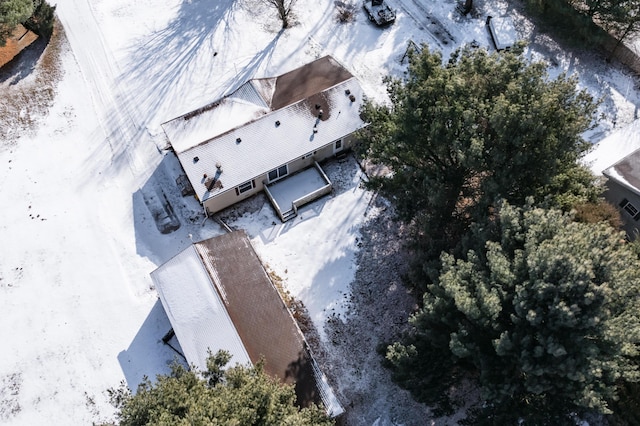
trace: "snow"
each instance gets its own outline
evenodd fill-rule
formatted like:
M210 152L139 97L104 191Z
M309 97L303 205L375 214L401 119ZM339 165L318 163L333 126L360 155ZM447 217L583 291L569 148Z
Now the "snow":
M169 139L173 148L177 152L183 152L214 137L229 131L270 112L269 108L244 101L231 98L225 98L215 107L205 113L199 114L189 119L179 117L163 124L163 128Z
M355 274L354 258L357 247L358 228L365 220L365 214L371 195L358 186L362 173L353 162L347 171L341 170L347 180L348 190L335 197L326 197L299 209L297 217L285 223L280 223L269 203L264 203L258 212L244 214L233 221L234 226L246 230L253 238L252 243L264 262L275 271L285 271L281 275L287 278L288 288L293 294L304 302L311 319L320 333L324 335L324 323L328 316L345 313L349 286ZM336 185L336 179L330 175L329 179Z
M612 141L605 136L635 121L640 100L633 74L587 52L567 51L537 29L507 2L476 2L474 16L460 17L454 1L396 0L397 20L390 28L380 29L371 25L358 5L355 23L337 24L333 0L299 0L296 6L297 23L284 32L270 9L252 0L129 1L121 0L58 0L56 10L69 38L61 53L64 74L55 89L55 99L49 111L16 141L0 142L2 211L0 225L0 333L4 349L0 366L0 422L12 425L87 424L112 420L114 413L106 391L124 380L132 389L145 377L168 372L175 353L160 341L170 327L149 274L192 242L225 232L214 220L203 221L201 208L193 198L181 198L173 180L181 172L177 160L162 150L167 144L160 124L229 94L249 79L278 75L330 53L357 77L370 99L383 102L388 98L380 79L386 75L402 76L407 65L400 62L410 40L442 51L445 59L456 46L473 41L492 50L485 24L486 15L512 17L519 36L530 41L526 56L551 63L552 76L565 72L578 77L580 86L602 100L599 125L586 136L594 143L602 140L593 159L605 169L637 130ZM414 297L402 290L397 225L383 219L391 212L383 200L360 188L361 173L351 158L325 169L336 188L334 193L302 208L297 218L282 225L262 195L224 213L230 227L246 229L263 261L284 280L289 291L304 302L319 337L312 345L319 354L319 363L347 409L348 424L426 424L433 414L392 383L374 347L399 332ZM151 213L166 197L181 225L177 231L161 235ZM16 80L19 87L34 84L37 68ZM12 78L0 82L2 92L13 93ZM381 275L357 267L363 261L375 272L380 264L385 268ZM0 103L14 101L3 96Z
M492 17L488 24L494 41L495 47L499 50L507 49L514 45L517 41L517 37L515 29L509 17Z

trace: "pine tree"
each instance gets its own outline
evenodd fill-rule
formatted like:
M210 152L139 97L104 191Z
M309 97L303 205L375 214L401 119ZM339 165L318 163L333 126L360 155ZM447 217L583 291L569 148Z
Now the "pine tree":
M146 379L138 386L136 394L132 395L124 385L117 389L109 390L112 402L118 410L117 417L121 426L194 424L221 425L306 425L329 426L333 423L320 408L313 406L301 409L295 406L296 396L292 386L282 384L265 373L260 362L255 367L236 366L224 369L231 357L228 352L222 351L210 356L207 365L209 370L202 375L194 371L189 371L179 364L173 365L170 375L159 375L155 383Z
M393 198L402 219L417 221L424 236L420 249L433 257L456 244L471 223L490 216L494 204L499 198L518 205L531 195L539 200L546 197L557 203L584 201L595 197L592 175L576 164L590 146L580 135L592 125L596 104L585 91L577 91L575 79L562 75L556 79L550 79L543 63L528 64L522 56L521 46L508 53L490 54L484 50L467 47L455 52L444 65L439 53L431 53L425 45L422 52L411 55L406 79L386 79L391 105L365 104L362 111L363 119L370 124L360 133L362 155L376 162L389 166L393 173L391 177L373 180L372 185L377 185ZM569 188L575 198L566 196Z
M31 15L33 11L33 0L0 0L0 47L4 46L8 37L12 34L17 25L26 21Z
M440 278L428 287L422 308L410 319L415 333L405 341L389 347L387 358L394 365L397 379L414 393L428 397L422 389L433 385L433 375L406 377L421 369L430 372L424 362L438 354L450 364L450 371L465 370L477 378L486 404L476 418L492 424L508 424L523 418L525 424L552 424L571 423L569 414L586 410L610 413L609 401L615 400L618 385L625 382L634 383L640 381L637 360L640 338L640 264L636 255L618 232L605 223L577 223L560 211L529 207L520 209L504 204L497 216L483 227L474 227L475 242L488 241L459 258L443 253Z

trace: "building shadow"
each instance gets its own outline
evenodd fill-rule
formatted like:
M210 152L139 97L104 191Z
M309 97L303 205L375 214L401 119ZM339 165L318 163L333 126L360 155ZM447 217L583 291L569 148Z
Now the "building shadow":
M128 387L135 393L139 384L147 377L153 381L160 374L170 374L172 362L180 362L184 364L183 359L169 346L163 343L162 339L172 327L159 299L154 305L127 349L120 352L117 357L123 372ZM170 344L180 351L177 341L172 340Z
M319 216L323 210L327 202L331 199L331 195L329 194L301 207L298 211L298 215L292 219L283 223L276 214L275 209L270 203L268 206L271 210L273 217L272 225L260 230L258 235L264 244L270 243L279 236L284 234L304 222Z
M220 225L210 219L205 220L204 212L201 206L193 196L183 196L176 182L177 177L182 173L182 169L174 153L167 153L147 180L139 189L132 194L132 202L133 216L136 244L136 252L140 255L149 259L158 266L175 256L193 242L213 237L225 233Z

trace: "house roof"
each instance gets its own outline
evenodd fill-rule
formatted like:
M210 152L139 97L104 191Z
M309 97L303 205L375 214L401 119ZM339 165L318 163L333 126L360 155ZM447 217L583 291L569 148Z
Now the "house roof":
M246 362L241 351L236 347L238 338L249 360L254 363L264 358L266 372L286 383L294 384L299 405L306 406L312 403L323 403L329 415L336 416L344 411L310 353L304 337L271 281L244 231L237 231L196 243L152 273L152 277L187 360L206 370L205 360L209 347L213 352L230 344L229 350L234 354L232 361ZM230 321L222 321L218 306L223 307ZM200 305L212 305L210 309L201 309ZM198 311L189 310L191 302ZM189 272L193 268L197 273Z
M194 365L201 371L206 371L206 361L209 349L214 353L221 349L227 350L232 354L232 363L249 364L251 360L234 325L222 301L216 291L207 270L204 266L197 251L196 247L192 245L151 273L151 277L185 356L189 363Z
M165 132L200 200L202 201L239 185L354 132L364 125L358 114L364 95L356 78L331 57L326 56L278 77L250 80L228 96L204 107L162 124ZM208 190L206 183L212 178L219 183ZM318 118L320 109L323 115Z

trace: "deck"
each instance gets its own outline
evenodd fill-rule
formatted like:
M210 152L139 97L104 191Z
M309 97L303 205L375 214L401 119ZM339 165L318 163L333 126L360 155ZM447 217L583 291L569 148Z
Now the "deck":
M310 167L265 187L265 192L275 209L278 215L283 222L293 218L297 215L297 209L303 205L331 192L332 184L324 172L316 162L314 166Z

